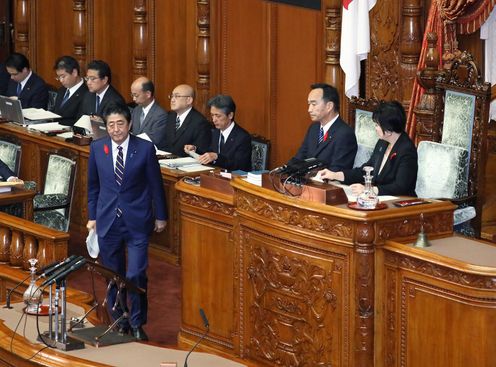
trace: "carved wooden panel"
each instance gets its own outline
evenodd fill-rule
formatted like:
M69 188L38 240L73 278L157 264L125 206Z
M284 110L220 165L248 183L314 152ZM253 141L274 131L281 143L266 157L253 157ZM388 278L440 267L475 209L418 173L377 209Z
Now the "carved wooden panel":
M240 238L241 264L240 282L242 287L240 296L243 301L240 306L241 320L241 355L257 361L287 366L348 365L350 358L350 297L349 270L350 264L349 253L330 250L327 252L313 253L302 250L299 243L285 241L242 226Z

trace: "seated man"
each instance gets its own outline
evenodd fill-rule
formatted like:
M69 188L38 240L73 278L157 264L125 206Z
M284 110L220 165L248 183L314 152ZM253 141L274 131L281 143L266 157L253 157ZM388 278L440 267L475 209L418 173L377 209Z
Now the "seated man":
M139 77L131 84L131 96L137 105L132 112L132 133L135 135L146 133L153 143L160 149L165 149L165 140L167 113L156 101L154 97L154 85L152 81L145 77Z
M4 63L0 63L0 95L6 95L10 78L10 75L7 71Z
M72 126L77 120L80 106L84 97L88 92L88 88L80 75L80 66L76 59L70 56L62 56L55 61L54 69L57 75L56 79L63 85L58 90L53 112L63 117L58 121L63 125Z
M14 182L23 181L16 177L14 172L1 160L0 161L0 181Z
M119 93L111 84L111 70L108 64L101 60L93 60L88 64L85 78L89 92L84 97L80 107L79 116L86 115L90 115L91 119L94 120L103 121L102 117L104 109L113 102L118 103L125 104L124 98Z
M308 129L302 145L294 158L301 160L312 158L316 158L326 163L327 168L333 171L340 171L344 169L352 168L357 150L357 144L355 135L353 129L344 122L339 116L339 94L335 88L327 84L318 83L311 85L311 90L308 96L308 110L310 117L313 122Z
M232 98L227 95L218 95L207 101L215 128L212 132L210 145L209 149L205 152L201 149L192 145L185 145L184 150L187 153L193 150L200 154L199 162L203 164L209 164L223 168L230 171L237 170L249 171L251 168L251 137L247 131L240 126L234 121L234 117L236 106Z
M46 109L48 104L48 88L44 80L31 70L30 67L29 61L23 54L17 53L12 53L7 59L5 63L7 71L10 75L10 79L7 91L6 96L17 98L21 101L22 108L41 108Z
M194 90L191 86L183 84L177 86L169 96L171 110L168 114L166 128L166 141L165 145L162 149L178 156L186 156L184 149L184 145L194 145L205 151L209 145L211 125L202 114L193 107L195 95Z

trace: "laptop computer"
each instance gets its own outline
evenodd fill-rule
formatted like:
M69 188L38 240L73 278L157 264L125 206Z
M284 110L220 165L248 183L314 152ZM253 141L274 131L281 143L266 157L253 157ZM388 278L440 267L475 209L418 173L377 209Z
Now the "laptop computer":
M4 96L0 96L0 113L3 119L5 119L19 125L25 126L35 124L45 123L53 120L51 118L50 120L44 119L29 119L25 118L23 113L21 101Z

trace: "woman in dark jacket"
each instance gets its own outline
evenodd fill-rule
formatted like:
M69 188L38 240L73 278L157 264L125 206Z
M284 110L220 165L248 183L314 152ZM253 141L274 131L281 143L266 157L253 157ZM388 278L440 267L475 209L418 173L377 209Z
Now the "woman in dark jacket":
M337 180L350 185L353 194L358 196L364 189L364 174L363 167L369 166L374 168L372 172L373 178L372 182L375 192L379 195L416 196L415 189L418 165L416 147L404 131L406 123L406 114L401 104L397 101L381 102L374 112L372 117L379 139L369 160L362 167L336 172L325 169L318 172L317 176L323 179Z

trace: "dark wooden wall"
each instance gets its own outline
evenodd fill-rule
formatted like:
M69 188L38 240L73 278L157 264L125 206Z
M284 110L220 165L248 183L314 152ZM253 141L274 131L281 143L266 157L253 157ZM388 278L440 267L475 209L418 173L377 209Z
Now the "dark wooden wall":
M198 90L197 107L205 112L205 101L216 93L232 94L237 104L236 120L251 132L267 137L272 142L271 167L287 161L297 150L309 123L306 100L310 84L319 81L326 81L342 89L344 79L339 65L341 10L341 0L322 0L322 11L258 0L12 0L15 14L15 49L28 55L35 70L51 84L57 86L52 68L55 59L62 54L73 54L83 65L95 58L106 60L111 65L114 84L129 101L129 87L135 76L143 74L152 78L156 85L158 101L165 107L169 107L167 96L177 83L189 83ZM397 99L408 105L416 69L427 11L431 0L380 0L371 12L371 54L365 66L365 96L383 99ZM342 114L347 117L346 102L343 97ZM467 43L480 44L475 36ZM482 46L475 46L478 52L482 55Z

